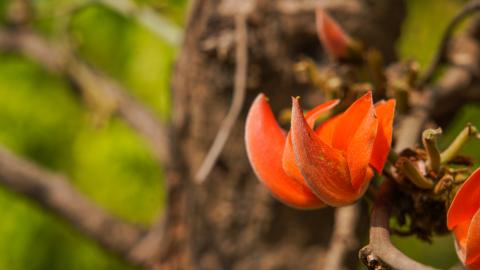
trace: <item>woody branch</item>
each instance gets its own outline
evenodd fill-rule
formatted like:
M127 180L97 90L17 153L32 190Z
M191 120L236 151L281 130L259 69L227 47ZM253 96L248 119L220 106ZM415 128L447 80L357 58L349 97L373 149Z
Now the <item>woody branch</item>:
M64 176L47 171L30 162L17 157L2 147L0 150L0 183L7 188L32 200L39 204L66 221L76 228L93 238L102 246L108 250L126 257L135 264L143 264L144 262L137 257L128 255L130 251L143 237L147 231L133 224L127 223L111 215L83 196L79 193L69 184L69 180Z
M426 85L424 91L417 97L409 114L401 118L397 132L395 151L399 151L415 146L418 142L420 135L424 129L426 124L434 118L442 120L446 118L458 108L467 101L478 100L478 91L479 83L477 73L480 56L478 44L472 36L476 30L476 22L467 34L452 40L449 36L443 38L448 41L450 51L443 47L441 51L444 55L435 57L433 66L438 66L437 59L448 59L450 65L443 76L436 85ZM370 269L434 269L412 260L395 248L390 241L390 235L388 223L390 216L390 195L394 188L391 182L384 183L381 192L376 200L371 218L370 243L359 251L359 256L363 263ZM448 34L452 31L449 27ZM427 72L433 73L434 69Z

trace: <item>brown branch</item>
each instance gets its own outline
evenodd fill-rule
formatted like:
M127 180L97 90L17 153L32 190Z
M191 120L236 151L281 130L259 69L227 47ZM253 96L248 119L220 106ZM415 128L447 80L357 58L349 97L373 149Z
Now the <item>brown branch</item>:
M223 12L228 14L234 13L235 21L235 37L236 47L235 52L236 66L234 80L233 99L230 108L217 133L213 143L195 176L196 183L203 183L206 179L211 171L223 149L234 126L240 114L243 107L245 98L247 83L248 53L248 40L247 17L253 6L253 1L236 2L235 5L223 8L228 10Z
M141 104L128 94L127 90L81 61L69 50L63 47L59 47L36 34L27 30L19 31L11 31L4 29L0 29L0 50L9 50L18 52L36 61L47 69L64 75L72 82L81 89L85 96L92 95L99 99L103 102L112 103L112 107L130 126L136 130L149 142L155 157L161 165L166 165L171 163L169 149L169 138L170 128L165 124L160 122L150 110Z
M415 93L412 109L409 114L405 116L400 120L395 148L396 152L407 148L411 148L417 143L426 124L437 112L445 110L444 104L450 104L446 107L451 108L451 103L463 104L464 100L459 98L455 99L448 99L454 96L469 96L465 93L479 88L474 86L478 84L478 60L480 56L478 45L470 36L463 36L452 42L446 42L450 45L454 45L450 54L450 60L451 64L437 85L428 87L422 93ZM389 223L390 211L390 194L393 188L393 182L387 181L382 185L382 190L375 204L371 219L370 244L363 248L359 253L360 258L365 265L371 269L433 269L410 259L393 246L390 240Z
M324 9L330 9L332 8L340 10L347 11L353 13L360 13L365 7L358 1L329 1L307 0L280 0L276 2L276 7L281 13L288 14L295 14L309 12L313 12L316 8L320 7Z
M452 47L449 55L450 65L436 85L428 87L423 91L412 96L413 101L412 108L409 114L401 118L399 122L399 126L396 132L396 139L395 150L398 152L404 149L412 147L417 143L424 128L427 123L432 117L439 118L451 117L457 109L468 101L480 100L478 70L479 70L478 63L480 59L480 52L478 44L474 39L467 35L464 35L451 42Z
M446 59L447 49L452 37L454 31L459 25L465 19L475 13L480 11L480 1L476 0L470 2L463 7L454 17L449 23L446 28L444 32L438 48L434 56L432 61L421 78L418 83L418 87L421 88L428 84L432 79L435 72L439 67Z
M357 240L355 238L355 231L358 221L360 210L359 204L352 205L336 209L335 214L335 220L334 231L331 237L330 246L325 257L325 261L323 269L328 270L338 270L342 269L342 263L345 256L348 252L354 250L358 244Z
M393 192L393 183L387 179L382 185L380 193L375 202L371 216L370 239L370 243L365 247L360 250L359 255L360 259L368 268L377 270L382 269L417 270L434 270L434 268L424 265L409 258L395 247L390 241L389 222L391 207L391 192Z
M68 4L63 8L59 8L55 15L57 20L61 20L65 18L68 20L76 13L94 4L99 4L121 15L134 20L159 38L175 46L179 45L181 43L183 36L182 29L177 25L167 18L164 17L155 10L147 5L140 5L132 0L85 0Z
M95 0L92 2L98 2L105 6L122 14L125 16L132 17L141 24L159 37L174 45L178 45L181 41L182 37L182 33L181 28L161 16L154 10L144 5L141 7L131 0Z
M117 254L135 264L144 265L146 259L131 251L144 236L146 231L132 224L127 223L107 213L106 211L87 199L75 190L64 176L47 171L28 161L14 155L2 147L0 147L0 183L8 189L22 195L35 202L52 213L66 221L74 227L93 239L106 249Z

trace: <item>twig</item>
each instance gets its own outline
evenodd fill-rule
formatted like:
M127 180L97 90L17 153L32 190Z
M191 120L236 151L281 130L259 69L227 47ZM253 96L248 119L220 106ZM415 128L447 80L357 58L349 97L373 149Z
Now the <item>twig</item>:
M135 258L148 268L154 264L161 254L160 253L161 248L164 243L166 231L165 228L165 216L162 215L159 220L154 223L154 224L135 245L129 250L128 257Z
M232 103L226 117L225 118L222 123L211 147L203 162L195 176L195 181L200 184L204 182L213 168L227 141L232 129L240 114L244 103L247 79L248 55L248 41L247 18L246 12L240 12L235 15L235 32L236 46L235 53L236 65L234 81L234 93Z
M63 74L81 90L86 95L93 93L98 97L106 102L114 103L113 110L144 137L151 146L155 157L161 165L167 166L172 162L169 150L170 134L170 128L167 124L160 122L150 110L130 96L126 90L112 80L101 74L80 60L69 50L56 46L35 33L27 31L18 31L12 32L0 28L0 50L10 50L18 52L30 58L35 60L49 70Z
M150 30L162 39L174 45L179 45L182 38L182 32L180 28L168 20L158 15L157 12L150 8L144 7L139 7L134 1L128 0L95 0L102 4L126 16L134 18L136 20L145 27Z
M0 184L6 187L10 190L23 195L27 198L37 203L61 218L93 239L106 249L119 255L138 265L145 265L144 259L134 254L130 254L130 250L142 239L146 231L112 216L76 191L65 177L45 170L32 163L14 155L2 147L0 147Z
M335 220L334 231L331 237L330 246L325 257L325 263L322 269L329 270L338 270L342 269L342 263L345 256L348 252L354 250L358 244L355 237L355 231L359 216L360 208L358 204L352 205L336 209L335 214Z
M452 37L453 32L464 19L473 14L480 11L480 1L476 0L468 3L459 11L449 23L446 29L443 34L440 44L434 56L432 61L421 78L417 84L418 88L422 88L430 82L435 72L441 64L445 61L446 57L447 49Z
M471 87L478 84L478 63L480 56L480 51L476 42L469 35L465 35L455 39L453 50L451 53L450 61L452 65L448 67L437 84L433 86L429 86L417 96L414 96L412 109L408 115L404 116L400 119L396 133L396 139L395 150L399 152L407 148L413 147L418 141L425 126L431 117L440 115L445 116L454 111L466 101L480 100L478 87Z
M360 1L330 1L308 0L281 0L276 2L276 7L279 12L286 14L292 15L302 13L309 13L313 12L316 8L320 7L324 9L332 8L353 13L359 13L363 12L364 7Z
M390 180L386 180L382 185L380 193L375 202L371 216L370 239L370 244L360 250L359 255L362 262L370 269L387 269L410 270L434 270L434 268L424 265L409 258L395 247L393 245L390 240L389 222L391 207L390 200L393 189L393 184Z
M153 9L146 6L140 6L132 0L84 0L83 2L75 3L69 5L64 9L55 15L61 17L70 17L74 13L78 12L93 4L99 4L126 17L132 18L144 27L152 32L158 37L174 46L179 45L182 39L182 29L169 20L163 17Z

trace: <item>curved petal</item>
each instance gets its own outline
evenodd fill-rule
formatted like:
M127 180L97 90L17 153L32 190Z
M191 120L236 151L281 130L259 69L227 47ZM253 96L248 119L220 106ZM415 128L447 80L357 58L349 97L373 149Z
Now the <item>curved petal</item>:
M294 154L292 141L291 137L291 133L289 132L287 136L282 158L282 165L284 170L287 175L303 183L305 183L305 181L298 166L297 166Z
M480 207L480 169L477 169L464 183L458 191L449 208L447 216L447 225L450 230L458 225L467 221L470 221Z
M374 109L372 101L372 94L370 90L369 92L364 95L355 101L346 111L341 114L335 127L335 130L333 134L332 147L346 152L349 146L351 141L365 117L370 117L371 113Z
M305 183L300 171L296 163L294 155L290 132L289 131L286 141L282 159L283 168L286 174L298 180L302 183ZM340 100L336 99L335 100L331 100L317 106L313 109L309 111L305 114L306 121L312 129L317 118L323 113L331 109L336 106Z
M285 133L278 124L264 95L260 94L256 98L249 111L246 121L245 140L248 157L253 168L257 176L270 190L274 196L283 202L291 206L299 208L318 208L324 206L323 202L312 193L307 186L286 175L282 167L282 155L286 137Z
M334 108L340 102L339 99L334 99L325 102L317 106L305 114L305 118L310 127L313 128L316 120L317 120L320 115Z
M341 114L333 117L327 120L319 126L318 127L315 131L315 133L319 136L322 141L326 143L330 146L332 146L333 136L335 129L337 123L340 118Z
M374 143L372 155L370 162L371 166L376 169L377 172L381 173L386 162L392 141L392 135L393 123L395 108L395 99L389 99L391 100L377 102L375 105L376 114L378 118L378 126L377 135Z
M350 38L336 22L322 9L318 8L316 11L316 22L317 30L320 40L328 54L337 59L344 58L348 56L348 47L350 42Z
M461 261L464 262L465 260L466 249L467 237L470 224L470 220L468 221L467 221L457 225L453 230L454 235L456 240L456 244L457 254Z
M306 121L303 115L302 110L297 99L292 98L292 110L291 129L293 148L297 164L307 183L315 194L323 201L327 204L333 206L341 206L349 204L355 201L358 197L350 182L350 176L346 159L341 152L329 146L317 137Z
M378 121L375 115L375 111L373 105L372 106L362 120L351 140L348 146L346 156L353 188L357 189L361 186L365 186L369 181L373 175L367 176L367 169L369 169L369 165L371 158L374 144L377 133Z
M480 209L478 209L471 222L469 227L466 246L466 257L465 264L469 269L474 270L480 270Z

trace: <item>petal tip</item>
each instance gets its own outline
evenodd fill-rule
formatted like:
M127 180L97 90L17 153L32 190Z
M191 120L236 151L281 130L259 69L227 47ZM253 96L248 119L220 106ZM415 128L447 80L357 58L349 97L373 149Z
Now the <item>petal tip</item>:
M334 58L340 59L348 57L349 51L349 47L350 39L348 35L344 32L342 28L334 19L330 17L328 13L321 8L316 8L316 16L317 32L320 40L323 45L328 53Z

